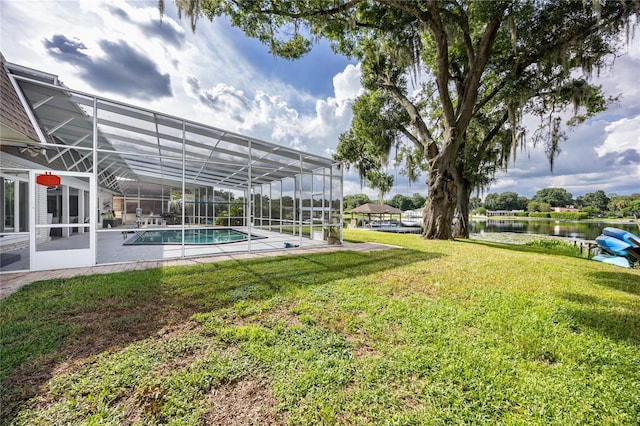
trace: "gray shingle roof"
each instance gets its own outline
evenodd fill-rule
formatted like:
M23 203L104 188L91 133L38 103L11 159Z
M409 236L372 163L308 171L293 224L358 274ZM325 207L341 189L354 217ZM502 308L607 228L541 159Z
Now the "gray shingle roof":
M18 135L10 135L10 129L15 132L34 142L39 142L38 136L27 114L24 109L20 100L7 74L5 67L5 59L0 51L1 63L0 70L1 74L0 81L0 120L3 139L13 139Z

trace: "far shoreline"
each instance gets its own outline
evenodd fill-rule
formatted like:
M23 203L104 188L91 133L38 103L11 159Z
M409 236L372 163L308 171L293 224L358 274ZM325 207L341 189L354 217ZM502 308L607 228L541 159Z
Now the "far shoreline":
M494 216L490 217L483 215L470 215L471 219L490 220L514 220L537 221L553 221L570 222L593 223L609 223L613 224L622 223L628 224L626 223L636 224L640 223L640 218L637 222L635 218L599 218L577 219L551 218L546 218L522 216Z

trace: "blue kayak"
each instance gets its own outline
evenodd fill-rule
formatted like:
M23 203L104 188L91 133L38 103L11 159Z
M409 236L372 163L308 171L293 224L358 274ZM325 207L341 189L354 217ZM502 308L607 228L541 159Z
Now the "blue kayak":
M628 256L629 254L628 250L632 248L631 244L619 239L609 236L604 235L600 235L595 240L599 247L609 254L620 256Z
M592 260L599 261L605 263L627 268L632 267L628 259L624 257L617 256L603 255L593 256Z
M607 227L602 230L603 235L615 238L623 241L636 248L640 247L640 237L637 236L630 232L626 231L616 228L611 227Z

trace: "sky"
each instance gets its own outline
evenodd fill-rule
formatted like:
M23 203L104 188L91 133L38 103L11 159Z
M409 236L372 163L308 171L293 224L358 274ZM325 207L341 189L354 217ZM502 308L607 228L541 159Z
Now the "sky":
M246 36L223 19L200 20L194 33L187 18L179 18L173 1L165 0L165 13L161 19L156 1L38 0L0 0L0 48L7 61L54 74L68 87L199 122L327 157L335 152L340 134L349 128L352 117L351 106L361 91L359 62L333 53L326 41L318 40L309 54L299 60L290 61L272 56L263 44ZM570 131L551 172L542 146L519 152L506 173L501 172L489 189L479 195L512 191L531 199L539 189L562 186L575 197L598 190L621 195L640 192L640 86L637 79L640 66L640 35L621 51L612 69L601 70L597 80L607 94L621 99L606 111ZM426 174L410 185L395 167L386 170L394 176L396 184L387 198L397 194L410 195L417 192L426 195ZM357 175L352 171L345 174L344 194L365 193L375 200L377 192L362 185ZM532 119L525 119L531 126L535 125Z

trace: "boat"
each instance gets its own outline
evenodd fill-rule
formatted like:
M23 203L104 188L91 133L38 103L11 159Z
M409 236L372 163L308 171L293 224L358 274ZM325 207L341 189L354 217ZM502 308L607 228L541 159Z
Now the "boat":
M617 228L607 227L603 229L602 234L606 236L612 237L625 242L629 244L633 247L636 248L640 247L640 237L637 236L630 232L619 229Z
M409 227L421 227L423 223L423 209L418 209L416 210L411 210L403 211L401 215L401 219L400 221L402 226Z
M597 255L592 258L592 260L600 261L601 262L618 266L627 268L631 268L631 264L627 258L621 256L601 255Z
M608 227L603 229L602 234L595 239L598 246L603 253L593 257L592 260L594 260L618 266L629 268L640 262L640 237L626 231L616 228Z
M633 247L625 241L611 236L604 235L600 235L595 240L599 247L604 251L612 255L622 256L625 257L629 255L628 250Z

